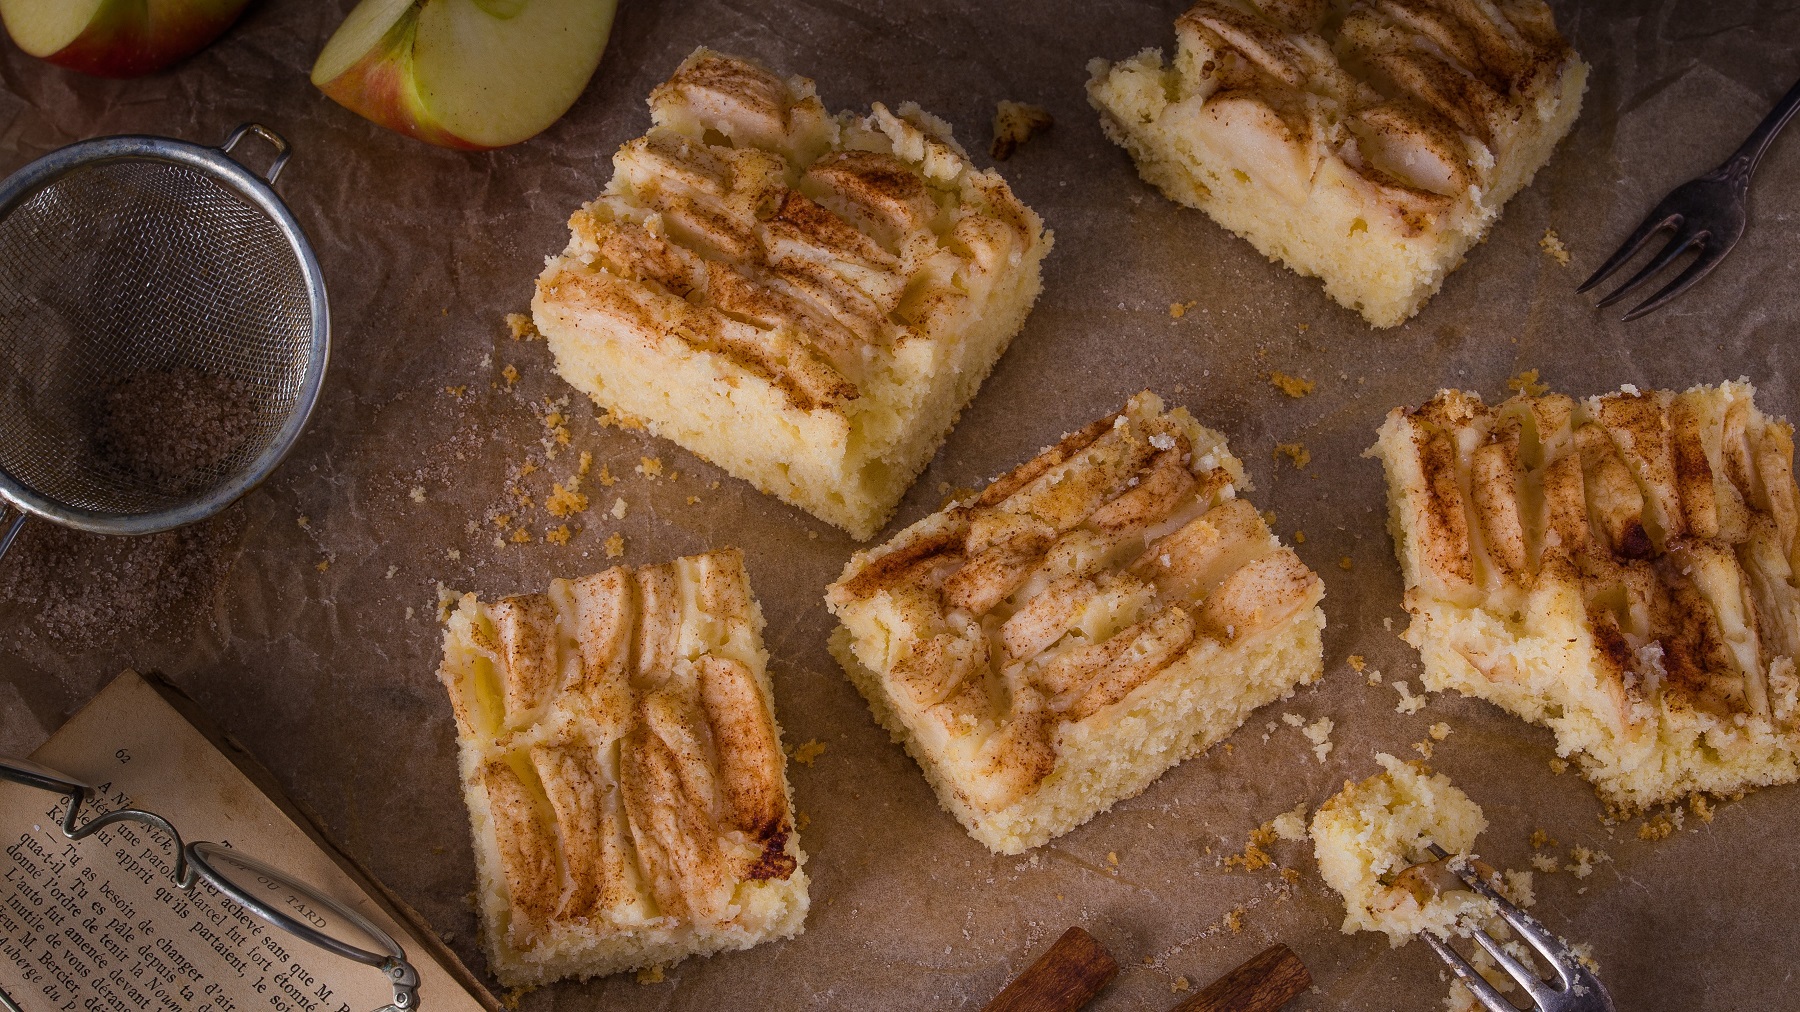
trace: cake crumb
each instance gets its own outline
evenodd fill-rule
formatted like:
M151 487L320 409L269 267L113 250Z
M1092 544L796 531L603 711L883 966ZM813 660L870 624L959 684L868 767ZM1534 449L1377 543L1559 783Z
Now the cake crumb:
M1541 828L1536 828L1532 833L1529 839L1529 846L1534 850L1557 847L1558 841L1554 838L1549 836L1546 831Z
M541 336L537 329L531 317L525 314L516 312L505 314L505 321L508 326L510 334L513 340L536 340Z
M512 533L509 539L513 544L526 544L532 542L532 535L524 527L520 527Z
M315 568L318 572L325 573L330 567L331 563L330 559L320 560L315 566Z
M1293 535L1293 539L1296 544L1305 544L1307 539L1304 531L1296 529Z
M1242 932L1244 926L1245 908L1237 907L1228 912L1225 916L1223 923L1234 935Z
M608 466L602 465L599 475L599 482L604 487L610 487L615 484L617 478L612 475Z
M411 500L415 503L422 503L426 501L426 493L423 486L413 486L409 494Z
M1409 685L1406 681L1397 679L1390 683L1395 690L1399 693L1400 699L1395 708L1395 712L1407 715L1415 714L1427 704L1428 700L1426 696L1413 694Z
M302 514L297 517L297 526L302 529L308 529L310 526L310 518L306 515Z
M1289 398L1302 398L1312 393L1317 385L1314 381L1272 370L1268 375L1269 382Z
M607 558L612 559L621 558L624 554L625 548L623 536L616 532L607 538L604 544L604 548Z
M571 536L571 531L567 523L545 531L544 540L548 543L559 545L567 545Z
M589 508L589 500L586 495L574 490L575 479L572 478L569 488L560 483L554 484L552 492L545 502L545 508L553 517L564 518L585 511Z
M1359 654L1352 654L1347 657L1347 662L1355 673L1363 673L1367 665L1366 658Z
M614 408L609 408L604 410L597 420L602 427L612 426L627 431L641 431L647 428L646 421Z
M392 579L397 574L398 566L391 563L386 572L385 577L387 579Z
M1540 248L1561 266L1568 267L1571 262L1571 256L1566 246L1554 230L1547 228L1539 241Z
M636 973L636 981L641 985L659 984L665 981L665 975L664 966L659 963L646 968L639 969Z
M1273 452L1274 456L1278 460L1285 456L1296 470L1304 469L1311 460L1310 452L1302 443L1283 443L1276 446Z
M1170 985L1170 989L1171 993L1177 993L1189 991L1191 985L1188 979L1184 976L1178 976Z
M1186 313L1197 305L1197 301L1190 301L1186 303L1176 302L1171 303L1169 307L1169 315L1174 319L1181 319Z
M1304 727L1301 732L1314 744L1313 750L1319 763L1323 764L1335 745L1328 740L1335 723L1328 717L1321 717L1316 721Z
M1433 740L1441 742L1447 738L1453 730L1450 725L1444 722L1439 722L1432 725L1428 730L1429 735Z
M1294 727L1300 727L1305 724L1305 719L1297 714L1289 713L1283 713L1281 716L1282 721L1288 725Z
M812 739L794 748L792 755L793 760L799 764L811 767L817 758L827 750L827 745L815 739Z
M663 475L664 465L660 458L654 457L640 457L640 463L633 469L638 473L648 478L657 478Z
M1106 856L1109 865L1117 867L1119 863L1118 855L1116 851L1109 851Z
M809 814L803 811L796 813L795 822L795 827L797 831L803 831L809 827L812 821Z
M1549 761L1549 767L1554 774L1560 775L1567 771L1569 765L1566 760L1559 757L1552 757Z
M1411 748L1423 758L1428 759L1432 758L1434 753L1434 744L1428 740L1422 740L1417 742L1412 743Z
M1529 871L1518 871L1509 869L1503 872L1503 884L1500 890L1509 900L1522 909L1530 908L1535 905L1533 873Z
M446 555L449 560L454 561L460 560L460 551L454 548L446 549Z
M507 388L510 389L518 382L520 375L515 365L510 363L505 365L502 371L502 376L505 381Z
M1688 800L1690 810L1705 823L1710 823L1713 819L1714 812L1707 797L1702 794L1693 794Z
M617 520L623 520L627 514L628 507L625 501L622 497L616 497L613 505L610 511L611 515Z
M1001 99L997 105L992 125L993 137L989 155L996 161L1007 161L1018 147L1034 136L1053 127L1054 119L1047 110L1039 106Z
M1593 873L1596 853L1589 848L1578 845L1571 849L1570 856L1570 863L1565 866L1563 870L1572 872L1577 879L1584 879Z
M1560 864L1558 859L1554 854L1544 853L1537 853L1530 856L1530 863L1535 870L1546 873L1554 873L1560 870Z
M1279 839L1291 842L1298 842L1307 839L1307 831L1305 817L1307 806L1304 800L1293 809L1275 817L1267 825Z
M1274 859L1264 848L1275 840L1276 834L1274 829L1266 824L1252 831L1248 838L1243 853L1227 855L1222 862L1226 868L1240 867L1247 872L1253 872L1275 865Z
M1509 390L1532 398L1541 397L1550 390L1549 385L1539 382L1539 370L1535 369L1522 371L1509 378L1506 385Z

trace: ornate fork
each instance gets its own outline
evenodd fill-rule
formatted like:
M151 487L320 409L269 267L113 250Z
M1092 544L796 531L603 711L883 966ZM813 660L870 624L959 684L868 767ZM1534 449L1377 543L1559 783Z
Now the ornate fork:
M1699 255L1678 277L1622 317L1629 322L1656 310L1697 283L1726 257L1745 229L1747 194L1752 173L1772 141L1800 108L1800 81L1795 84L1734 154L1717 168L1672 190L1642 221L1636 230L1602 266L1576 290L1578 294L1588 292L1630 260L1656 234L1671 226L1676 232L1661 252L1620 287L1599 301L1598 307L1607 307L1641 285L1692 247Z
M1473 869L1452 867L1449 854L1433 843L1429 849L1436 859L1435 866L1456 875L1463 885L1492 901L1505 923L1554 969L1554 978L1545 981L1536 970L1505 950L1500 943L1481 930L1471 931L1471 938L1526 992L1538 1012L1616 1012L1609 994L1591 970L1582 965L1568 944L1506 899ZM1445 941L1426 930L1421 936L1488 1012L1520 1012L1516 1007L1474 969L1473 965Z

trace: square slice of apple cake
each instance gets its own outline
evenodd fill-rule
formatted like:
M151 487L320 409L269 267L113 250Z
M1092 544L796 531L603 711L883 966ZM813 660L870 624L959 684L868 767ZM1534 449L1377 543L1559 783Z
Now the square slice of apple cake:
M1300 274L1322 278L1328 295L1378 327L1393 327L1416 313L1496 221L1503 206L1545 163L1578 114L1588 68L1562 39L1543 0L1414 0L1404 3L1322 0L1200 0L1176 21L1177 53L1171 64L1154 48L1117 63L1091 61L1088 92L1109 137L1132 153L1141 176L1177 202L1194 207Z
M484 945L495 977L513 988L655 965L799 934L809 903L761 634L763 621L737 550L723 550L640 568L620 567L572 580L553 580L547 591L488 602L463 594L448 617L440 675L456 714L462 783L471 818Z
M1074 433L967 499L913 525L882 546L856 555L828 591L827 604L841 622L830 647L883 726L912 753L942 804L979 841L998 853L1017 854L1076 827L1237 729L1253 710L1320 676L1323 582L1273 536L1254 507L1236 495L1247 484L1223 437L1143 392L1121 410Z
M1577 401L1565 396L1518 396L1490 408L1477 395L1445 390L1417 410L1392 410L1371 453L1383 459L1389 484L1390 524L1406 586L1405 605L1414 618L1404 637L1422 652L1425 685L1483 698L1555 732L1559 755L1573 758L1609 805L1631 811L1696 793L1731 794L1800 777L1795 661L1800 654L1800 510L1792 465L1792 427L1757 410L1753 388L1741 381L1671 393L1633 388Z
M866 540L877 532L1019 329L1041 288L1040 265L1052 237L995 172L976 170L943 122L908 102L894 112L877 102L868 116L828 115L807 78L783 78L748 61L701 49L650 96L653 128L613 156L614 175L602 196L573 214L568 249L548 261L532 306L563 378L608 409L637 420L742 479Z

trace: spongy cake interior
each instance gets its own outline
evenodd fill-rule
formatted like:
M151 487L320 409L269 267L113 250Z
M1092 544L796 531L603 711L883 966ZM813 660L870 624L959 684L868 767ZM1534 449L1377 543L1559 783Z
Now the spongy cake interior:
M1267 530L1263 517L1236 494L1243 472L1219 435L1143 393L1122 410L1072 434L988 487L853 559L827 599L842 624L830 647L881 723L915 757L945 808L979 841L999 853L1021 853L1081 824L1237 729L1252 710L1316 679L1321 671L1322 583Z
M996 173L976 170L942 121L908 103L895 112L878 103L868 116L827 116L809 80L781 78L752 63L701 49L652 95L653 130L620 149L606 193L572 217L572 243L542 274L532 308L564 378L628 424L642 424L763 489L865 539L878 530L1018 331L1041 289L1040 266L1053 238Z
M615 569L488 604L465 594L448 618L441 674L457 716L461 772L475 849L484 948L496 978L514 987L609 974L752 945L801 932L809 901L760 636L762 621L737 554L728 550L637 570Z
M1578 116L1588 68L1563 42L1543 5L1480 6L1427 2L1425 16L1402 16L1386 5L1257 5L1201 0L1177 21L1178 52L1172 62L1152 48L1120 62L1091 61L1088 92L1109 138L1129 150L1141 175L1171 199L1197 209L1302 275L1320 277L1329 296L1379 327L1394 326L1415 314L1488 231L1507 201L1529 183ZM1513 41L1479 52L1446 41L1473 37Z

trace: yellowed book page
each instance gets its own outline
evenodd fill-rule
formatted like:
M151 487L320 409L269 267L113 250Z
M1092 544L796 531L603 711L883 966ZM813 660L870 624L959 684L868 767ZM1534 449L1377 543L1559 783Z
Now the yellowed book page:
M380 971L323 950L265 922L203 882L184 894L171 881L172 845L161 832L136 823L119 823L74 843L61 834L62 799L43 790L0 782L0 985L24 1010L54 1012L250 1012L370 1012L388 1005L394 996ZM306 831L142 678L127 671L32 755L32 761L99 788L84 813L138 807L166 817L186 839L229 844L356 910L399 940L421 978L418 1007L423 1012L481 1012L483 1006L434 958L429 947L372 899Z

